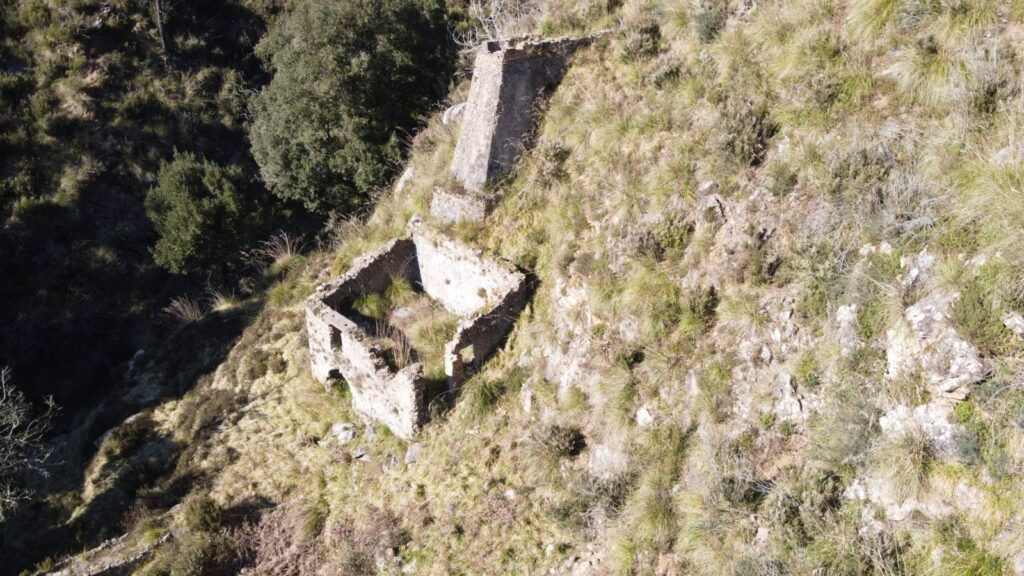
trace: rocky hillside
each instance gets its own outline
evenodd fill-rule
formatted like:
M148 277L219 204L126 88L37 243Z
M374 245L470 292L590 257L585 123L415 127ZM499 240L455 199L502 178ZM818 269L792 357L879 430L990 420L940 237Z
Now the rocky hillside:
M1024 365L1022 76L1024 3L986 0L550 1L509 21L545 37L612 31L581 50L541 113L539 131L512 174L494 184L502 199L482 222L452 225L434 220L429 209L435 186L447 184L460 121L439 112L415 138L407 172L364 219L335 224L332 242L316 249L267 251L265 297L227 304L192 324L132 368L139 396L216 355L200 350L203 334L238 316L252 319L225 359L176 398L148 409L107 436L84 478L75 517L102 517L113 499L131 505L124 538L66 562L46 561L38 569L90 574L119 563L139 574L920 574L1024 574ZM430 423L409 443L354 413L344 380L326 389L311 376L302 303L317 285L345 271L357 257L403 235L414 214L464 242L506 258L531 275L535 288L506 345L458 390L431 403ZM468 80L451 93L450 105L466 100ZM107 519L94 522L112 536L123 531Z

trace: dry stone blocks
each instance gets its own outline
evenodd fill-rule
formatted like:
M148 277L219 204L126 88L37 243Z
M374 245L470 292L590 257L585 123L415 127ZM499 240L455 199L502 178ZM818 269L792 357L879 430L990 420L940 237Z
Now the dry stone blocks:
M481 252L431 229L416 217L408 225L408 237L393 240L379 250L357 260L346 274L319 287L305 303L312 373L325 384L331 377L342 376L349 383L354 408L364 416L382 422L401 438L412 438L427 420L427 392L432 383L418 361L398 370L390 366L383 353L351 313L351 303L360 296L385 290L396 278L403 278L461 318L452 339L445 348L445 367L449 387L458 387L467 372L493 352L505 338L526 301L527 277L507 261L485 257Z
M550 91L561 81L574 51L591 39L559 39L540 41L529 38L497 42L485 42L477 50L468 101L460 113L462 123L451 169L452 175L462 189L436 192L431 209L435 215L447 221L481 220L497 200L484 192L485 184L512 169L523 151L528 147L537 125L536 109Z

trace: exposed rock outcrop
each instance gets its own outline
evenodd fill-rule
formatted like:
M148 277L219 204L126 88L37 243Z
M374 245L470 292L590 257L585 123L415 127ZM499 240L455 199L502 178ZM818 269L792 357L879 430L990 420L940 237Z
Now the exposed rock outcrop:
M972 385L985 379L991 373L991 367L979 354L975 346L960 336L949 322L951 307L959 296L956 292L936 290L905 310L905 323L887 330L887 377L892 378L910 377L916 370L921 369L930 392L934 395L961 401L968 395Z

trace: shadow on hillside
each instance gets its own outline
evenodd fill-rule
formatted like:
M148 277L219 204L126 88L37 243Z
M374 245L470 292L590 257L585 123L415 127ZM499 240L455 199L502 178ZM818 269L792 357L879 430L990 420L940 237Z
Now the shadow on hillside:
M35 484L40 497L26 505L0 527L0 554L6 561L0 564L0 575L16 574L44 560L89 549L108 539L124 533L126 520L135 507L146 510L168 509L205 480L177 463L192 456L189 446L156 432L154 423L145 413L124 424L126 418L169 398L180 397L195 386L209 385L214 370L223 363L246 327L259 312L259 303L225 312L216 312L179 328L148 359L135 382L122 384L98 407L77 419L72 431L53 440L62 446L49 478ZM214 430L238 402L224 404L211 398L191 414L192 445ZM101 490L84 507L78 504L77 492L85 485L86 473ZM117 430L97 448L97 440L112 429Z

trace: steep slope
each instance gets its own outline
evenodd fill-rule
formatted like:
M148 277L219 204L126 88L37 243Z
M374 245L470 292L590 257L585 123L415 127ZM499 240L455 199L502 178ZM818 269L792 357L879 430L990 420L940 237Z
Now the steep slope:
M382 196L371 217L338 226L335 246L290 262L263 309L222 366L182 397L148 413L152 423L120 458L171 443L175 470L152 478L142 500L156 512L193 493L171 517L136 522L134 537L154 539L171 529L144 573L198 573L245 568L251 573L390 573L885 574L1024 574L1022 499L1021 368L1021 144L1021 3L868 0L844 3L802 1L757 3L548 3L537 26L546 34L617 30L580 53L544 112L537 141L502 187L504 198L484 222L440 227L533 273L538 288L505 347L454 396L433 406L433 420L410 445L353 414L343 382L327 392L310 377L300 306L315 284L345 270L355 257L401 235L414 213L428 218L433 187L445 182L459 128L436 117L415 140L408 179ZM116 471L97 465L88 485L101 487ZM139 380L165 376L151 365Z

